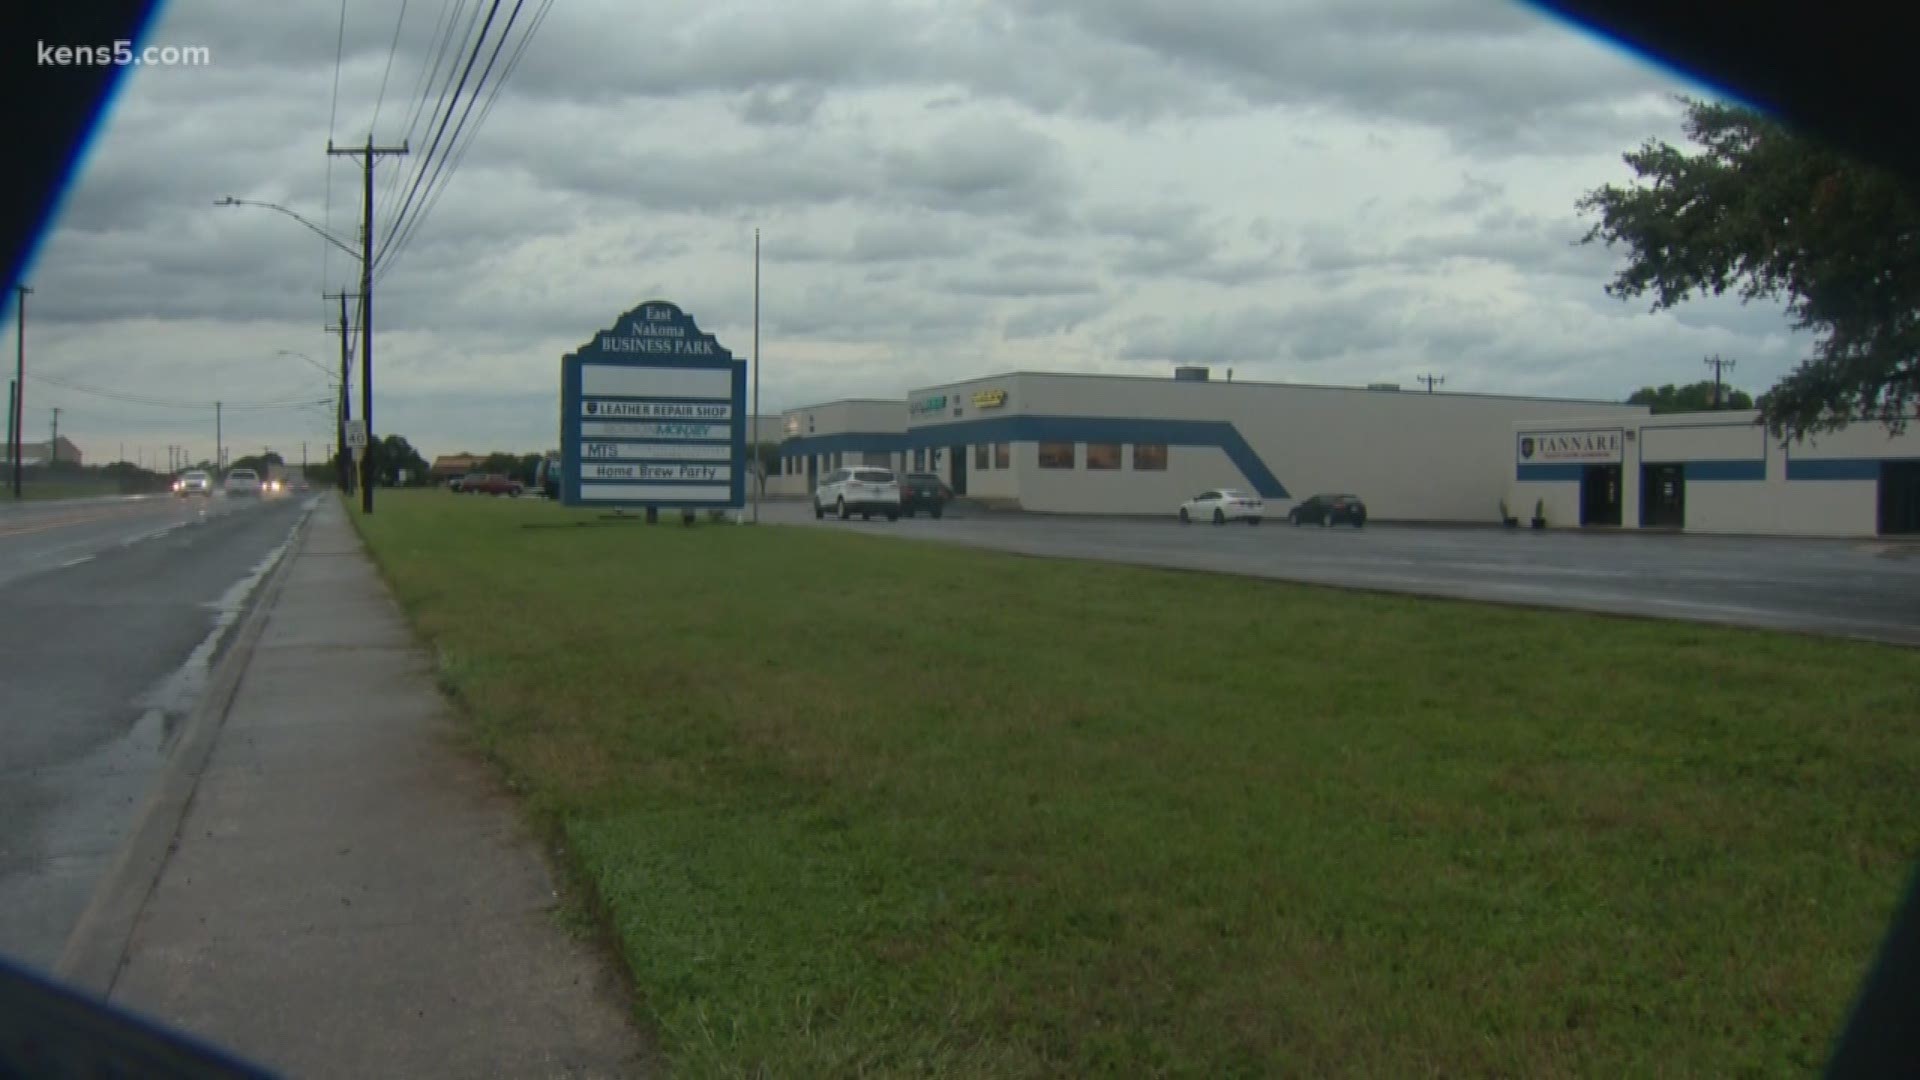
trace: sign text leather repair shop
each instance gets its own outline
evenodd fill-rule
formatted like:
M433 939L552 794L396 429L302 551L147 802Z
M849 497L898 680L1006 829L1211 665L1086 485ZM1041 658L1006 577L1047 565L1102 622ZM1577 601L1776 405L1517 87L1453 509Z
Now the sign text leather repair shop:
M975 392L971 399L973 406L978 409L996 408L1004 405L1008 395L1005 389L996 388Z

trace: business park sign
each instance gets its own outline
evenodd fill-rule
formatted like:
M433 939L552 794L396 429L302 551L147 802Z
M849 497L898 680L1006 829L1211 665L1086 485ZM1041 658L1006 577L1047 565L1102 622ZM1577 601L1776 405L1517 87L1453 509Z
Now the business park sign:
M614 325L562 360L562 500L569 506L680 508L742 508L745 502L746 430L745 399L746 367L672 302L648 301L619 317Z

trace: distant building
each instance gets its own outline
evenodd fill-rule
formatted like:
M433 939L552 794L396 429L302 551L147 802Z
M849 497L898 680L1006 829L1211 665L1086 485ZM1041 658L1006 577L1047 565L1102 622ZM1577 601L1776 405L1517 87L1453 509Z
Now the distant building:
M482 455L442 455L435 458L429 470L430 480L435 483L442 483L479 470L485 459Z
M49 444L43 441L37 443L31 442L23 443L21 449L21 463L25 466L43 465L49 462ZM83 465L82 452L73 442L63 436L54 445L56 454L51 460L74 465ZM4 445L4 440L0 440L0 462L11 464L11 447Z

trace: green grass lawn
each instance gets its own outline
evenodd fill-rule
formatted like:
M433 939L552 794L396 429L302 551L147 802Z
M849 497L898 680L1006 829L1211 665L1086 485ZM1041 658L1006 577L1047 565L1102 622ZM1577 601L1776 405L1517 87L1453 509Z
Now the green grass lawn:
M21 495L24 500L50 500L115 497L123 493L118 484L56 481L41 480L22 483ZM11 480L7 480L0 487L0 497L12 498Z
M1819 1068L1891 914L1920 839L1920 655L1894 648L1763 633L1378 596L1190 573L1041 560L827 530L723 525L526 528L595 516L550 505L394 492L360 525L484 746L559 838L614 934L665 1052L688 1075L1507 1075L1511 1076L1802 1075Z

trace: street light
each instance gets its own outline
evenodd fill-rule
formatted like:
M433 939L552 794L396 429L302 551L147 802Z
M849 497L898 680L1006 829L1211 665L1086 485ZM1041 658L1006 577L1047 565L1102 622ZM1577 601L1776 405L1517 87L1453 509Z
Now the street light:
M277 351L279 355L299 357L328 376L330 384L338 389L339 395L334 411L335 432L334 437L341 445L345 445L349 389L346 383L344 331L343 327L343 350L342 369L339 375L305 354L296 351L282 349ZM344 462L342 468L341 486L343 493L347 488Z
M334 386L341 382L339 375L331 369L303 353L282 349L277 351L277 355L283 356L296 357L304 360L324 374Z
M295 212L285 207L270 203L240 199L229 196L214 202L215 206L250 206L274 210L295 220L350 256L357 262L363 260L363 253L331 235L319 226Z
M230 196L215 201L215 206L252 206L273 210L293 219L354 259L361 266L363 316L361 322L363 423L370 421L372 384L371 271L372 228L371 213L371 140L369 140L368 178L366 211L367 217L363 224L364 248L358 250L292 210L276 204L240 199ZM339 381L340 405L337 416L338 436L342 450L342 491L350 490L351 469L344 454L349 419L348 354L345 296L341 297L342 325L342 355ZM372 513L372 484L364 482L362 512ZM370 441L367 450L363 451L362 469L370 478L373 468L371 453L373 448Z

